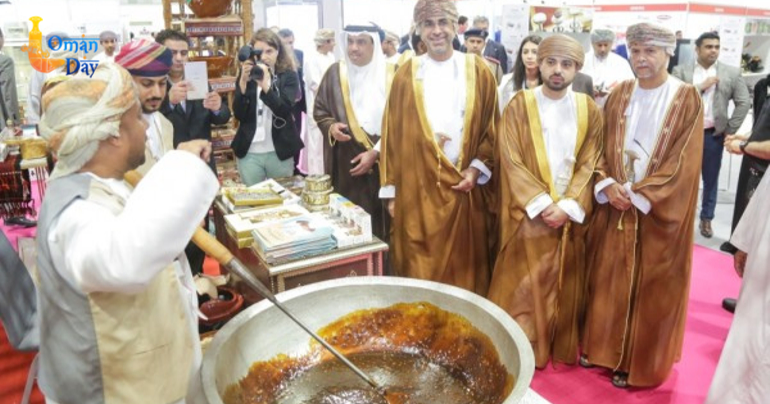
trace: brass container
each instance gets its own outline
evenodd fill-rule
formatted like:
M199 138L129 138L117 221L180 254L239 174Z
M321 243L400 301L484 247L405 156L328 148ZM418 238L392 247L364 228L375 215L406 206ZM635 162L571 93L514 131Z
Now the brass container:
M331 177L328 175L312 175L305 178L305 192L309 191L312 192L324 192L331 189ZM326 202L328 204L328 197Z
M518 325L507 313L491 302L473 293L452 286L422 280L393 277L351 277L310 284L278 294L277 298L312 330L316 330L356 310L387 307L397 303L428 302L442 309L459 315L470 321L476 328L490 338L507 370L515 379L512 391L502 404L518 404L527 392L534 373L534 355L529 341ZM222 398L227 387L241 380L254 362L267 360L281 353L291 356L301 356L307 352L310 338L284 314L266 299L239 313L216 334L203 359L201 375L206 401L211 404L224 404Z
M316 192L305 190L303 191L301 196L303 203L307 206L325 206L329 204L330 198L330 194L332 193L333 189L330 188L324 191Z

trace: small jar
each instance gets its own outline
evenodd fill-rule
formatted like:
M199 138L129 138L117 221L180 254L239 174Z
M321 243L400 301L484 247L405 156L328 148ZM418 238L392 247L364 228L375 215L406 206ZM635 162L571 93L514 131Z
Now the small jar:
M324 192L331 189L331 177L325 174L323 175L312 175L305 178L305 192L309 191L312 192ZM327 202L328 204L328 197Z
M329 204L330 199L330 195L333 190L331 188L324 191L316 192L306 190L302 192L302 195L301 195L303 203L308 206L324 206Z

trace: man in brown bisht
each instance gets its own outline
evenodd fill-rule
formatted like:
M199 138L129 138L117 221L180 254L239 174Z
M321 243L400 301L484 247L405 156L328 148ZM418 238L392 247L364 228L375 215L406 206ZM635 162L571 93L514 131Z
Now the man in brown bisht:
M605 154L594 191L598 204L591 224L588 241L589 292L581 362L583 366L597 365L614 370L612 382L616 387L636 386L641 387L655 386L664 382L681 353L690 279L694 220L701 164L703 111L698 89L667 74L666 68L675 48L676 40L672 32L656 25L641 23L629 27L626 35L632 67L638 79L622 82L610 95L605 108Z
M496 83L484 60L475 55L467 55L453 50L452 41L456 34L458 14L453 0L419 0L415 6L414 19L421 38L428 50L426 54L412 58L398 70L392 85L383 123L382 153L380 159L382 182L380 197L388 199L388 208L392 216L391 245L394 269L397 275L448 283L486 296L490 275L488 229L488 205L482 191L483 186L491 177L497 116Z
M507 311L523 329L534 347L537 368L545 367L551 354L554 361L573 364L577 361L579 340L578 332L585 295L585 237L593 205L593 176L602 152L602 112L588 95L571 91L571 83L584 62L583 47L574 39L564 35L555 35L544 39L538 48L538 64L544 85L517 93L504 112L497 147L499 159L499 227L501 248L496 261L490 286L489 299Z
M345 52L345 59L331 65L320 84L314 107L314 118L324 137L324 168L331 177L334 190L366 210L371 215L373 235L383 240L387 240L389 230L386 222L387 216L383 202L379 199L380 175L377 167L373 168L379 157L379 142L388 88L394 77L395 65L387 64L380 48L382 31L373 26L347 26L343 32L341 41Z

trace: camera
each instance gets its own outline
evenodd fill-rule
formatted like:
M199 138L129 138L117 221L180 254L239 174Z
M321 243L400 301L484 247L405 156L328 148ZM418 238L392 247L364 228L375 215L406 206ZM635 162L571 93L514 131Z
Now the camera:
M261 81L264 76L263 70L256 66L259 64L265 65L261 61L262 49L255 49L250 46L246 45L239 50L238 54L238 58L240 62L244 62L248 60L252 60L255 64L254 68L251 70L250 79L256 81Z

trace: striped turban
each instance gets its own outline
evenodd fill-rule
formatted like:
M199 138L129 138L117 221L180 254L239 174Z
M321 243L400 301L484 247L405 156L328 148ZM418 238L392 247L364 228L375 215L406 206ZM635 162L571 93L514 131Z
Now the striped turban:
M52 179L68 175L78 171L93 158L99 146L99 142L111 136L119 136L120 121L123 114L138 102L138 94L131 75L124 69L116 64L107 62L99 64L92 78L75 78L61 82L46 93L42 98L43 112L40 124L40 135L48 141L49 146L56 154L58 161L50 177Z
M172 63L172 52L164 46L152 41L144 39L139 39L130 42L122 47L120 52L115 58L115 62L125 68L132 76L151 77L155 77L167 75L170 70Z
M538 47L537 54L537 60L539 65L546 57L556 56L571 59L581 67L584 63L584 51L582 46L578 41L571 37L561 34L557 34L548 37L542 40Z
M611 30L607 29L595 29L591 34L591 39L592 43L603 42L614 42L616 37L615 33Z
M459 17L454 0L419 0L415 5L413 17L416 24L418 24L431 17L444 17L446 18L456 25Z
M673 32L662 26L648 23L638 23L627 28L626 35L626 42L630 48L634 43L646 46L656 46L664 48L669 55L673 57L676 46L676 38Z

